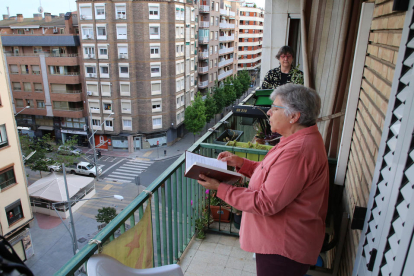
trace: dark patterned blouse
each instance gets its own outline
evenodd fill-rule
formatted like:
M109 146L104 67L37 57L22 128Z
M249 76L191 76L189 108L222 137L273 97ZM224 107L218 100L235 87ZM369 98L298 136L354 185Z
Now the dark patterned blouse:
M282 77L281 66L278 67L270 70L269 70L265 76L264 80L262 84L261 89L275 89L280 86L287 83L291 83L292 81L292 76L294 73L293 66L292 68L287 75L286 82L282 82ZM303 71L299 71L299 74L303 75ZM300 82L302 83L298 83L303 85L303 81Z

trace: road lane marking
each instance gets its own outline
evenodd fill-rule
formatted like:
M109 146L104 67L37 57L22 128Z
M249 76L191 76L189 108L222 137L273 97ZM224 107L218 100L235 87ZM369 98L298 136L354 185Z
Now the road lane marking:
M107 184L106 186L101 189L105 190L108 190L112 188L113 186L114 185Z
M141 170L125 169L118 169L115 171L119 172L123 172L130 173L128 172L135 173L140 173L146 170Z
M142 156L147 157L152 154L153 151L149 151L147 152Z
M124 160L122 158L121 160L111 166L101 173L101 175L102 175L112 168Z
M135 179L135 176L123 176L126 174L122 173L113 173L109 176L113 177L117 177L129 179Z
M121 179L117 179L111 178L106 177L105 180L110 180L118 183L122 182L123 183L131 183L132 181L125 180Z

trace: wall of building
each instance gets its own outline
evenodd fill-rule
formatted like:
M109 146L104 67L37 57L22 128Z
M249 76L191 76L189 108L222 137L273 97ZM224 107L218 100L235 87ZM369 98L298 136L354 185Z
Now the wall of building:
M375 5L364 69L353 135L346 176L343 203L352 220L352 216L355 206L367 207L368 199L379 146L383 129L383 125L390 95L395 66L397 58L405 16L405 12L392 12L393 1L376 0ZM339 275L351 275L358 246L361 231L349 229L345 243Z

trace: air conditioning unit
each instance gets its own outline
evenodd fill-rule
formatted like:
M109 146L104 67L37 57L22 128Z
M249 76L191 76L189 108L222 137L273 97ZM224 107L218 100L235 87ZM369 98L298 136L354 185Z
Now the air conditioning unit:
M26 28L25 31L30 31L30 29L28 28Z
M118 19L125 19L125 15L121 14L118 14Z
M87 95L90 96L92 96L92 91L87 91Z
M85 15L81 15L81 19L84 20L86 19L86 16Z
M88 76L89 77L94 77L94 74L93 73L89 73Z
M91 58L91 54L88 54L88 58Z
M122 54L121 53L119 58L121 59L125 59L126 57L126 56Z
M86 38L89 39L90 37L89 33L87 36L86 34Z

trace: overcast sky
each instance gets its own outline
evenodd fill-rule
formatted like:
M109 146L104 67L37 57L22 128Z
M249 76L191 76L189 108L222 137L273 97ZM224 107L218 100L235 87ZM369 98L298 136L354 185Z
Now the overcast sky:
M60 13L65 13L69 11L76 11L76 4L75 0L14 0L10 1L6 0L0 0L0 14L7 14L7 7L9 7L11 17L21 12L25 18L32 18L34 13L38 13L38 9L41 2L44 12L49 12L54 15L58 15ZM264 7L265 3L265 0L250 0L246 2L255 2L258 7Z

